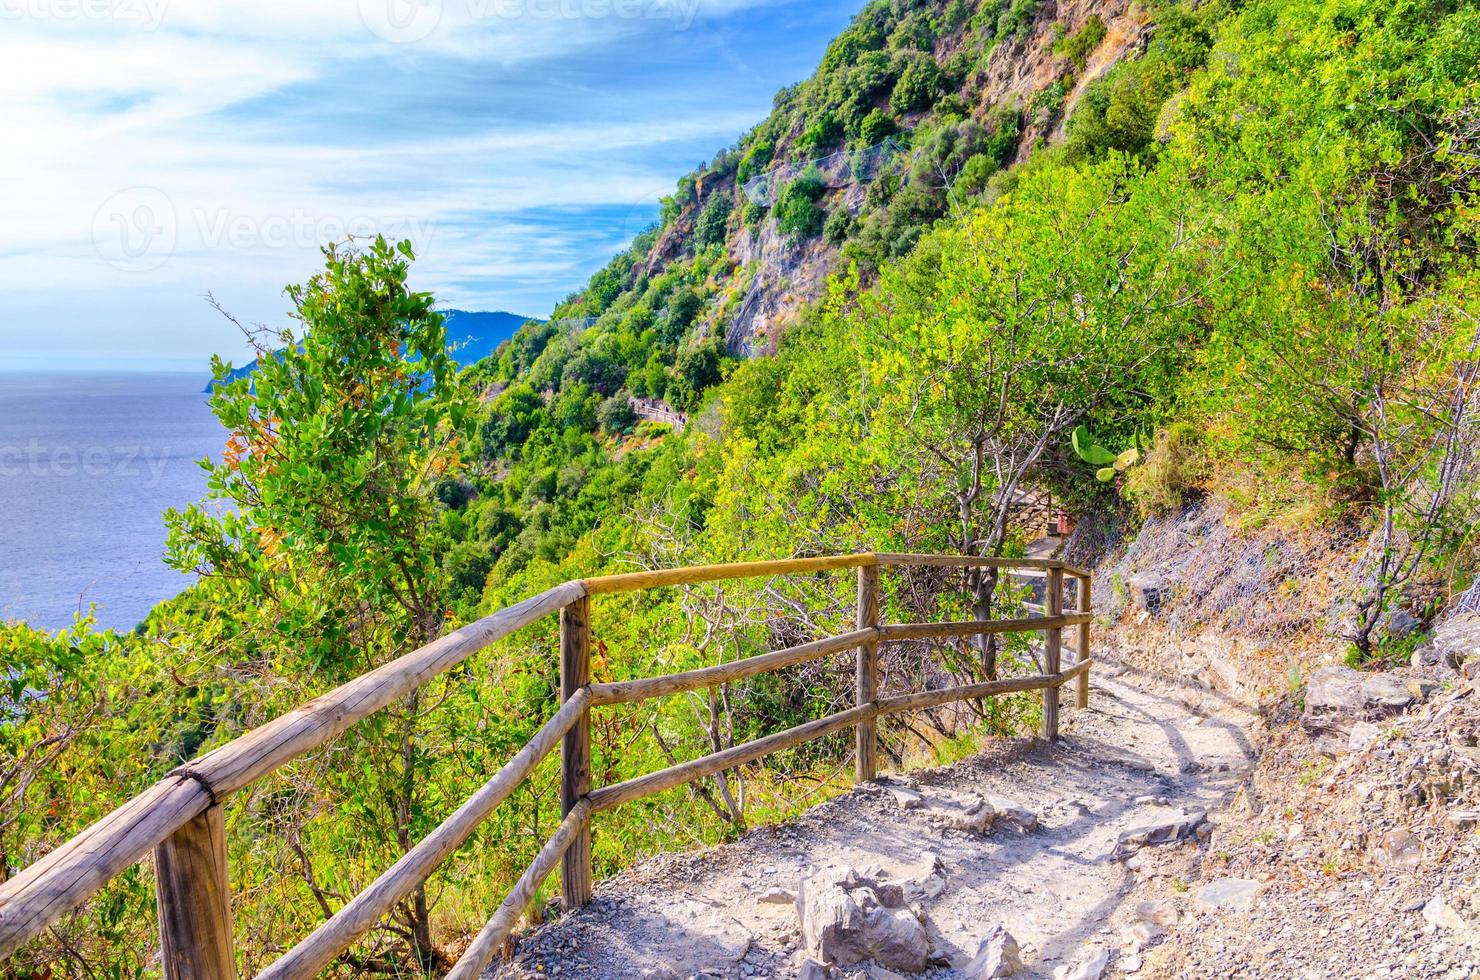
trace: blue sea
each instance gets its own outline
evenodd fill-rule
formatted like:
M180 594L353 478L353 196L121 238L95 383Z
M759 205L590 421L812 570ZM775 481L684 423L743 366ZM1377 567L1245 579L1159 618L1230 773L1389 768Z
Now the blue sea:
M201 499L206 484L198 459L220 456L225 434L210 412L202 390L203 374L0 373L0 620L21 620L45 629L70 626L76 614L94 604L99 625L129 630L156 604L190 586L191 578L164 565L164 509Z

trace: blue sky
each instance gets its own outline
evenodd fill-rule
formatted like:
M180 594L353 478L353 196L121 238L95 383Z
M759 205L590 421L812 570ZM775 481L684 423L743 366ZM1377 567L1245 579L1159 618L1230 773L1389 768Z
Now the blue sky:
M863 0L0 0L0 126L8 146L0 158L0 368L201 369L213 352L240 360L240 337L204 301L208 292L245 322L283 322L282 286L312 274L320 245L350 232L410 237L419 249L414 281L448 307L544 314L656 216L658 196L765 115L776 89L809 75L828 42L861 6Z

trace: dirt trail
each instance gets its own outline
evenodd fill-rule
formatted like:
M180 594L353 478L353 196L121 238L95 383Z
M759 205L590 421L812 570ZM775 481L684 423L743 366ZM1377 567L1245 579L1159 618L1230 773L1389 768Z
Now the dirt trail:
M1064 737L1056 747L1035 739L1004 741L963 762L858 788L782 826L752 831L738 842L699 853L665 855L642 863L598 886L593 904L529 936L493 975L502 978L560 975L608 978L797 977L803 960L796 907L761 900L768 889L796 890L799 882L853 868L877 877L915 883L938 872L931 896L919 898L934 957L957 964L931 967L920 976L953 979L996 924L1004 925L1021 946L1026 976L1049 976L1096 943L1115 950L1119 928L1133 920L1135 874L1114 853L1122 832L1185 811L1208 811L1212 822L1254 765L1253 716L1213 694L1110 662L1093 674L1091 709L1065 712ZM1006 798L1037 814L1039 828L1027 833L998 824L984 833L943 827L940 814L972 796ZM830 977L894 977L865 963L830 973Z

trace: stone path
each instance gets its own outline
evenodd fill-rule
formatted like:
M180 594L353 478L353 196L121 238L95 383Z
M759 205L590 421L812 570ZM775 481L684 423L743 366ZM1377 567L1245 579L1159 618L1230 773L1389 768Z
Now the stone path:
M1096 976L1095 948L1117 948L1121 929L1149 916L1131 894L1136 863L1160 836L1202 835L1256 761L1249 714L1205 691L1111 663L1095 672L1090 710L1065 710L1064 738L1055 747L1034 739L1004 741L959 764L882 780L819 806L787 825L753 831L736 843L698 853L663 855L598 885L593 904L526 937L510 960L489 973L499 978L547 976L611 978L768 977L892 978L905 973L935 978L992 976L990 965L971 961L999 925L1017 941L1023 966L1016 976ZM806 944L817 950L819 933L847 956L858 954L858 936L819 920L831 914L860 923L878 957L827 971L807 962ZM917 929L924 935L925 952L900 951ZM794 896L801 889L810 920L803 930Z

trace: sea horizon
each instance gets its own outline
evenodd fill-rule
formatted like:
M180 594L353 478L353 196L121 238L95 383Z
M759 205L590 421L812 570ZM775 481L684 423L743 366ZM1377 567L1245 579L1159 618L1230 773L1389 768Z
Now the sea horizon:
M203 390L210 370L59 368L44 370L9 365L0 372L0 515L0 556L0 620L19 621L42 630L67 628L92 608L99 627L126 630L143 620L154 606L191 586L193 578L166 565L164 511L202 498L206 478L197 461L220 452L225 434L211 413Z

